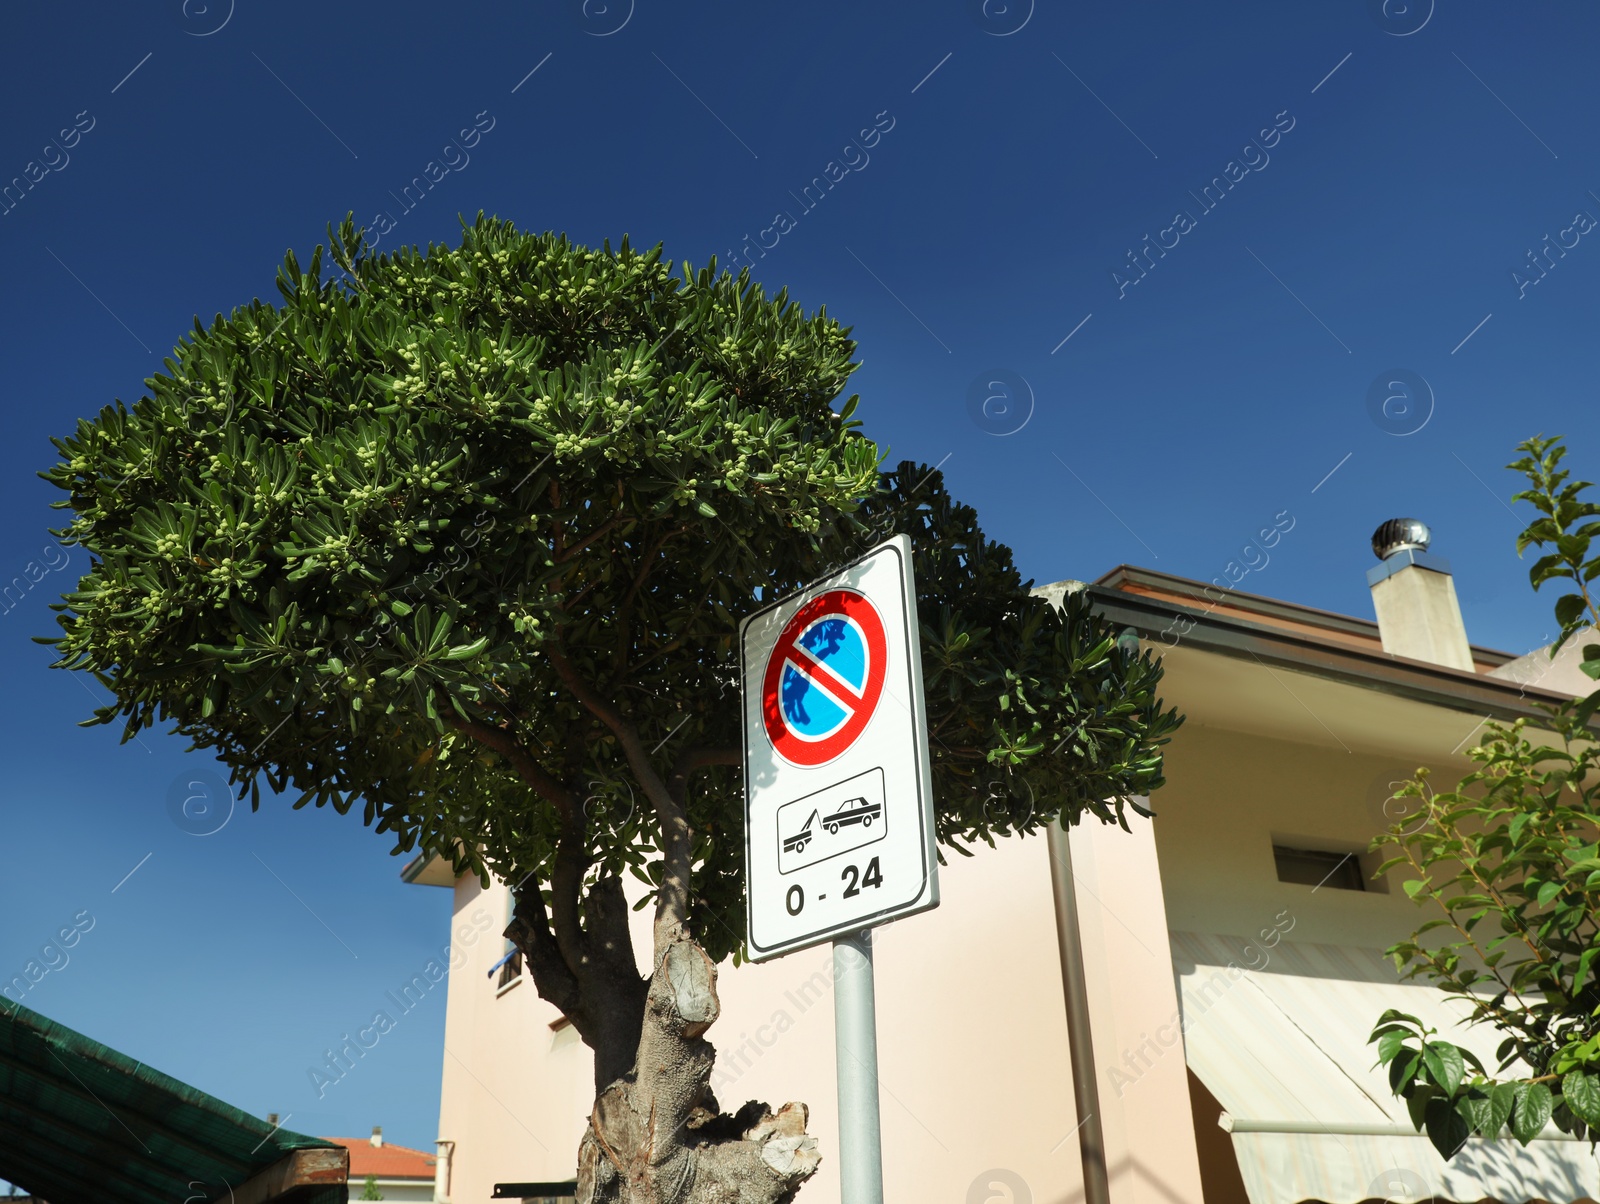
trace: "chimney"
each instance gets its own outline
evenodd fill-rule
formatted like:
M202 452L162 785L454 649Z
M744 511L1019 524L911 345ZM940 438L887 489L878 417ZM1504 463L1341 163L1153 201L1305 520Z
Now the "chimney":
M454 1141L441 1139L436 1142L435 1180L433 1200L439 1204L448 1204L450 1196L451 1167L455 1145Z
M1389 654L1471 672L1476 672L1447 561L1428 553L1431 532L1423 522L1409 518L1394 518L1382 524L1372 536L1372 546L1381 563L1367 572L1383 649Z
M383 1144L382 1126L373 1126L370 1142L371 1146L375 1148L381 1148Z

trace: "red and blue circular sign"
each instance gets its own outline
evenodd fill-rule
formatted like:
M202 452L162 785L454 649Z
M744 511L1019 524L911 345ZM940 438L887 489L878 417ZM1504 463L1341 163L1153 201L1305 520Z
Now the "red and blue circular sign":
M833 760L850 748L866 729L882 697L887 665L887 641L884 623L875 606L863 595L851 589L832 589L809 600L788 620L769 656L763 678L762 707L766 730L777 754L798 767L816 767Z

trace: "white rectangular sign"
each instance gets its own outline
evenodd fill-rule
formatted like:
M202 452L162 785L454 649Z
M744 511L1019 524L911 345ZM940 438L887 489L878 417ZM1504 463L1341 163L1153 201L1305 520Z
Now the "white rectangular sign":
M935 906L939 902L930 768L910 540L900 534L819 583L750 616L741 626L741 669L745 767L748 946L752 960L761 961Z

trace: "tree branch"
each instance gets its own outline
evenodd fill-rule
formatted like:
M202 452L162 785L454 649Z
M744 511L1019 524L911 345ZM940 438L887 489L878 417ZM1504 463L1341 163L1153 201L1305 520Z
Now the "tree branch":
M563 958L552 933L539 885L535 883L514 888L513 918L503 934L520 949L539 994L570 1017L581 1009L580 983Z
M600 878L589 890L587 902L588 921L586 928L589 950L596 962L611 974L639 979L629 921L631 913L621 878L612 875Z
M608 520L590 534L577 543L563 549L552 559L555 564L564 564L589 546L629 520L619 515Z
M629 636L633 607L639 593L654 567L658 556L669 540L687 529L682 526L665 530L643 555L639 570L615 613L615 619L618 630L618 638L613 660L613 676L621 674L631 642Z
M440 712L450 726L505 757L525 783L555 807L564 827L581 833L584 828L578 798L555 778L544 770L508 728L492 726L465 719L447 712Z
M663 858L663 877L657 896L655 943L658 957L669 942L687 930L692 854L691 833L684 809L669 791L653 765L635 728L612 703L601 697L577 671L561 651L550 649L547 654L561 679L583 705L615 734L634 774L650 800L660 828Z
M523 953L540 996L560 1009L595 1055L595 1086L597 1092L627 1072L637 1055L648 983L637 971L629 927L630 912L620 878L609 875L592 884L587 899L587 922L580 933L557 937L564 927L559 910L553 927L537 884L516 889L514 918L506 933ZM576 940L582 952L574 957L562 943ZM577 899L562 905L570 916L576 915ZM559 899L571 886L565 883L554 892Z
M713 766L740 766L743 760L741 750L733 748L717 748L691 747L681 754L667 780L668 790L680 805L684 806L684 793L692 776L701 769Z
M633 665L632 672L635 677L646 666L681 647L687 642L688 636L684 634L672 639ZM709 600L715 586L709 586L687 617L683 621L681 631L686 632L691 631L693 622L700 616Z
M579 919L579 908L583 879L589 867L589 860L580 839L575 843L569 831L558 841L551 883L554 937L566 964L581 983L585 978L587 946Z

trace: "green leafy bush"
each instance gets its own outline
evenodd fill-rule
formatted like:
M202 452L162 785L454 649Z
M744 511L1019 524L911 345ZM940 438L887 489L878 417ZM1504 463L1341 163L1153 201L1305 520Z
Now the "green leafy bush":
M1443 913L1388 950L1406 978L1423 978L1470 1005L1472 1022L1490 1025L1502 1034L1493 1075L1468 1052L1439 1039L1413 1016L1387 1011L1372 1035L1395 1092L1406 1099L1412 1119L1448 1158L1473 1134L1492 1138L1507 1131L1525 1146L1549 1121L1568 1134L1600 1136L1600 889L1600 755L1590 723L1600 697L1597 691L1563 705L1542 705L1548 720L1486 724L1486 733L1469 754L1478 767L1451 790L1435 791L1424 769L1395 794L1416 807L1373 845L1395 853L1379 870L1401 865L1411 872L1403 886L1410 897ZM1562 631L1550 654L1600 622L1590 584L1600 573L1600 557L1589 553L1600 526L1600 507L1582 498L1589 485L1559 467L1566 451L1559 439L1535 438L1518 446L1524 455L1508 467L1525 474L1531 486L1513 498L1531 503L1541 514L1518 536L1518 553L1532 546L1545 551L1529 570L1535 590L1551 581L1570 583L1554 607ZM1590 678L1600 678L1600 644L1584 644L1581 667ZM1506 1079L1505 1072L1520 1061L1523 1073Z

